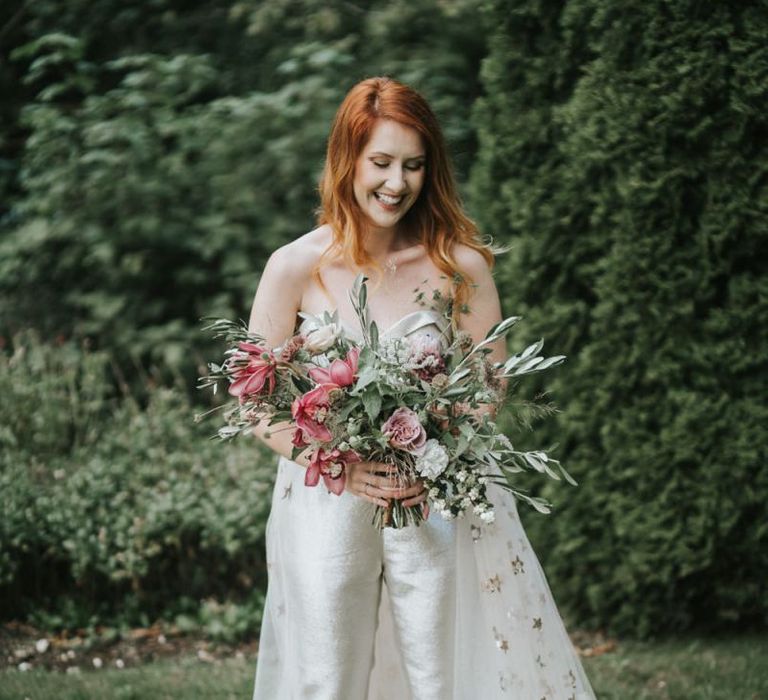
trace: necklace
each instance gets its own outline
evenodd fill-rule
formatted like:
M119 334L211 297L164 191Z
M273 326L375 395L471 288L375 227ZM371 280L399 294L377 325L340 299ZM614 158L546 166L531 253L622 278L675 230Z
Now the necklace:
M397 265L393 257L389 257L386 262L385 267L388 274L392 276L396 273L397 269Z

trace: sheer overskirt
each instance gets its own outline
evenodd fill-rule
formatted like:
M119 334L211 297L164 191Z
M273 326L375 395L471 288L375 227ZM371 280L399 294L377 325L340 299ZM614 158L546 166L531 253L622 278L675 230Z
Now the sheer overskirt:
M595 697L559 614L542 569L521 524L513 495L492 483L487 490L496 512L496 522L487 525L474 515L447 522L434 512L422 526L379 532L371 523L374 506L348 492L336 497L321 485L311 488L304 486L304 467L280 457L267 530L267 563L269 579L261 632L253 700L290 700L301 698L352 700L486 700L515 698L521 700L588 700ZM385 333L400 336L447 332L438 313L423 311L407 315Z

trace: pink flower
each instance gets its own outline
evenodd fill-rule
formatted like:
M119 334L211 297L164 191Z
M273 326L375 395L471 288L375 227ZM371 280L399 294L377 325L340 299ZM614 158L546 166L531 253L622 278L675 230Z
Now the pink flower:
M291 441L294 446L298 448L302 448L307 446L309 444L306 438L302 429L297 427L293 432Z
M397 408L381 428L381 432L389 437L389 443L394 447L415 454L422 454L427 438L426 432L420 422L417 413L405 407Z
M334 384L321 384L293 401L291 408L292 415L305 440L307 436L312 439L323 441L330 441L332 436L328 428L324 424L330 414L330 392L338 387Z
M353 384L355 375L357 374L360 351L359 347L353 347L348 352L345 360L337 358L326 368L317 367L309 370L309 374L312 379L319 384L328 383L335 384L340 387L345 387Z
M305 474L305 486L316 486L321 475L328 490L338 496L344 491L346 478L345 469L347 464L361 461L360 455L351 450L342 452L336 448L330 451L320 448L310 457L310 465Z
M406 366L417 374L422 380L429 381L436 375L445 371L445 361L442 354L442 347L439 339L430 335L426 335L418 338L412 342L410 351Z
M241 341L238 345L241 351L233 354L228 361L228 365L232 370L231 374L234 378L228 389L230 395L239 397L241 404L248 395L264 393L270 394L274 391L276 380L276 360L273 353L268 348Z

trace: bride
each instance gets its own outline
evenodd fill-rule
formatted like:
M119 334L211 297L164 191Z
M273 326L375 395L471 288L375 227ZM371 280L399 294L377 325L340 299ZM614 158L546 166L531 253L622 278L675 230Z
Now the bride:
M421 480L405 486L394 484L386 464L366 462L348 465L345 490L339 497L320 486L304 487L305 454L291 462L291 432L259 424L254 432L280 455L266 537L269 583L262 623L254 700L308 698L348 700L518 698L594 698L593 692L566 633L542 571L518 518L514 498L498 487L488 487L497 515L491 525L472 516L448 522L433 512L421 526L379 530L370 523L374 504L386 506L389 499L401 499L405 506L425 508L428 495ZM320 188L319 227L274 252L266 264L253 304L249 327L274 348L293 335L298 321L307 339L323 342L312 318L336 309L342 331L354 337L358 332L348 292L360 271L372 276L368 301L371 317L386 336L416 339L430 335L447 343L451 333L462 329L478 342L501 317L499 298L491 273L492 251L479 240L476 227L461 209L439 123L423 98L412 89L389 78L368 78L353 87L342 102L332 126ZM452 318L419 303L419 299L445 299L454 297ZM505 360L503 343L498 343L489 359Z

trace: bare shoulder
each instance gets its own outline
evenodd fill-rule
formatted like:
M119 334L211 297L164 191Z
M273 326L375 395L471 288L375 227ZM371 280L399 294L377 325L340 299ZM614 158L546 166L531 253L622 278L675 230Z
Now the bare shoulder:
M270 257L265 268L265 273L270 272L279 274L284 280L294 282L307 280L330 242L330 229L326 226L321 226L293 240L275 250Z
M481 252L464 244L457 244L453 251L459 270L468 277L471 285L469 296L470 305L479 303L497 305L497 291L491 268L488 262Z
M491 270L489 265L484 256L477 250L459 242L454 248L453 253L459 268L477 282L481 279L489 279L491 276Z
M268 260L261 275L252 306L249 325L250 330L262 336L271 346L275 346L292 334L305 287L310 281L312 273L324 250L325 240L330 238L330 232L321 227L301 236L275 250Z

